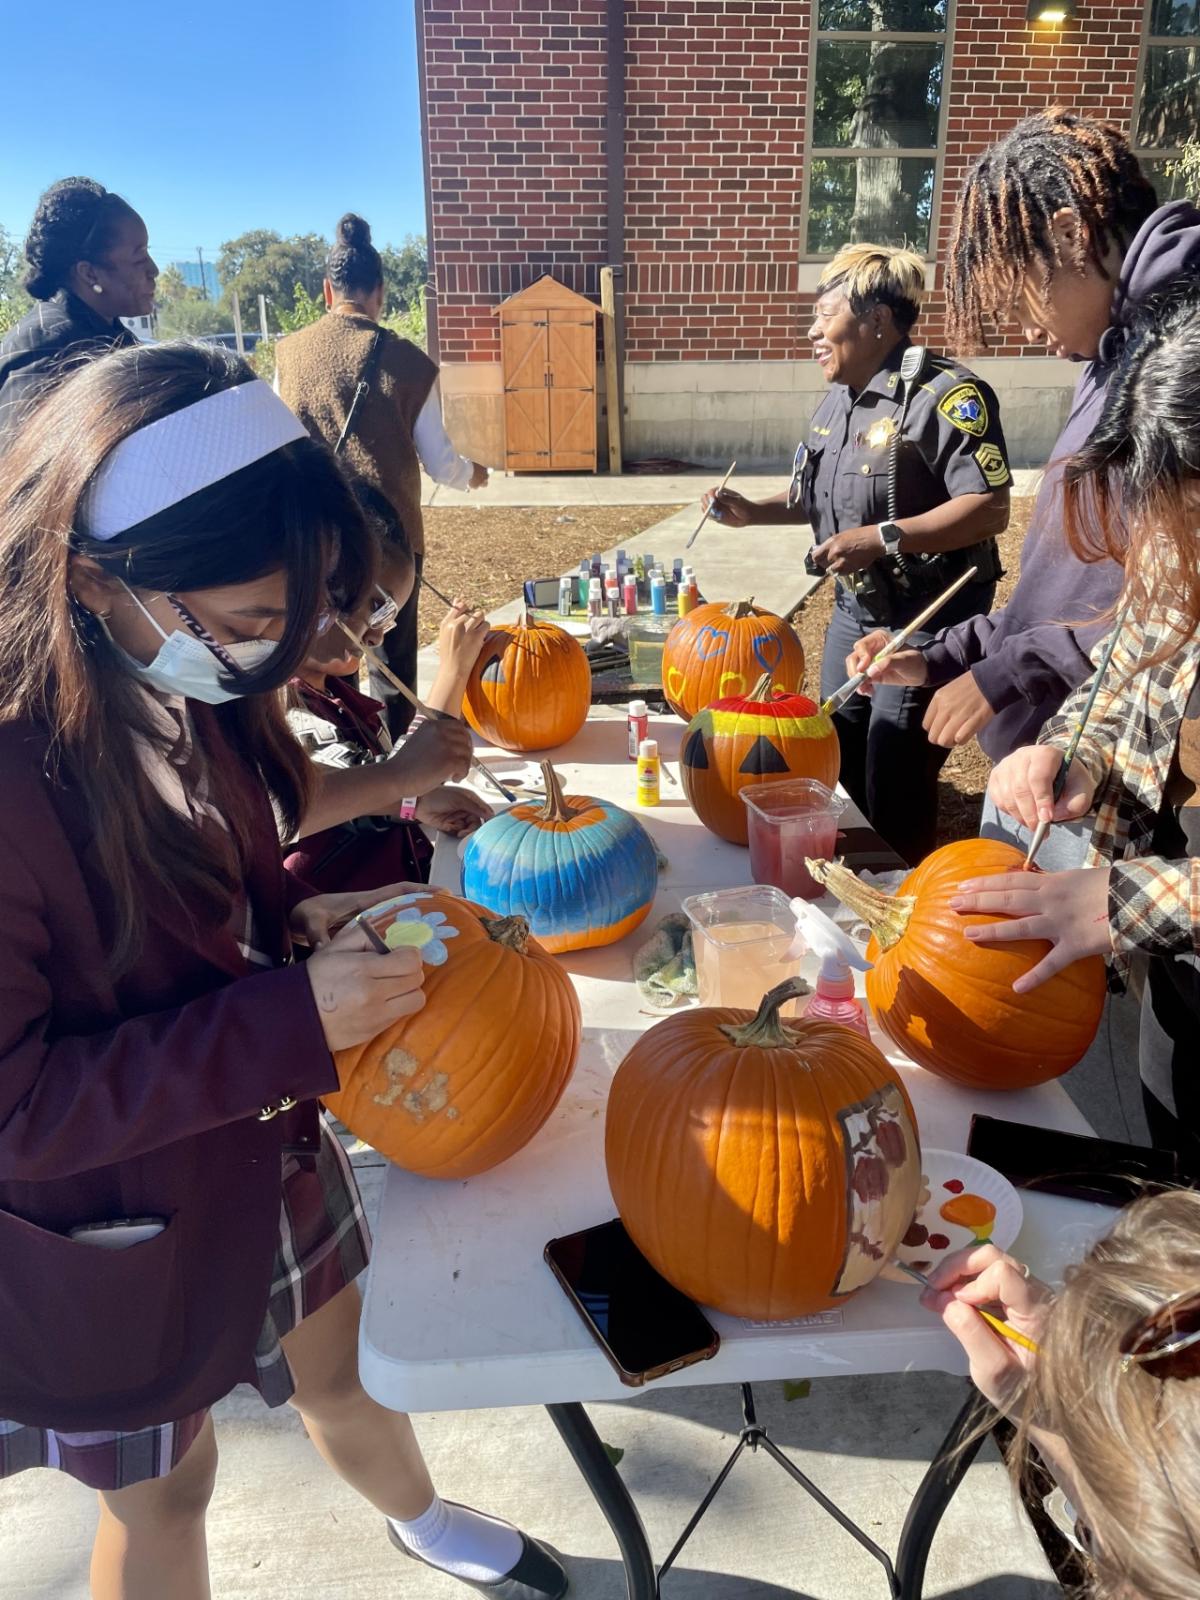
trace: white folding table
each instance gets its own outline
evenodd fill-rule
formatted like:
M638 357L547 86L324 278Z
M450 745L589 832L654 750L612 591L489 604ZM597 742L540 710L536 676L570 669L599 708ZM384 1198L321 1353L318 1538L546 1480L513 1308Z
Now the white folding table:
M602 1159L605 1107L612 1075L637 1036L660 1017L644 1004L631 977L637 933L618 946L564 957L583 1005L583 1039L577 1069L553 1117L527 1148L498 1169L467 1182L436 1182L389 1168L368 1278L360 1348L361 1379L371 1396L390 1408L412 1412L545 1404L595 1494L623 1550L630 1600L650 1600L660 1592L642 1525L580 1402L623 1400L638 1392L621 1385L542 1260L546 1241L602 1222L615 1214ZM878 1280L837 1309L802 1322L761 1325L709 1312L722 1340L716 1357L658 1380L664 1387L923 1369L965 1373L962 1348L918 1302L917 1289ZM963 1151L974 1112L1085 1134L1091 1129L1058 1084L1005 1094L961 1089L911 1064L882 1034L875 1040L905 1076L924 1145ZM648 928L690 894L749 882L748 852L717 839L700 825L678 786L663 778L661 807L638 811L668 861ZM1054 1281L1112 1220L1108 1208L1026 1192L1023 1229L1013 1248L1039 1276ZM596 712L577 738L554 755L567 791L596 794L634 809L634 765L626 756L624 719ZM914 1500L894 1566L883 1560L894 1594L917 1600L936 1522L975 1452L943 1449ZM841 820L848 863L880 870L881 843L852 806ZM434 857L433 884L458 891L458 849L442 840ZM673 718L653 718L651 731L675 775L681 724ZM748 1444L762 1443L746 1388ZM484 749L483 757L503 773L512 759ZM951 1432L954 1441L967 1437L967 1404Z

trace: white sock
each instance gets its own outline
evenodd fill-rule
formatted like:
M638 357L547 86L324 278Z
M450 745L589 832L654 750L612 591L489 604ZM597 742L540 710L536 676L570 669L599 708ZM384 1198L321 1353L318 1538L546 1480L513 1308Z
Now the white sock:
M458 1578L476 1582L496 1582L506 1576L518 1562L522 1551L521 1533L510 1524L459 1505L449 1505L436 1496L429 1507L420 1517L410 1521L387 1519L406 1547L440 1569Z

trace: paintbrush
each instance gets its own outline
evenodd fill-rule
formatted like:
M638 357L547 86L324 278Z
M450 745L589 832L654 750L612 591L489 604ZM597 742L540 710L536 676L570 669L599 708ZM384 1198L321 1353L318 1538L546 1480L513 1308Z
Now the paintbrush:
M391 669L370 646L353 632L343 619L339 618L337 623L343 632L355 645L380 674L420 713L431 721L437 721L447 714L428 708ZM478 757L472 756L470 765L502 795L506 802L513 803L517 797L509 791Z
M884 645L868 666L874 666L884 662L902 646L912 634L916 632L940 610L977 572L977 567L973 566L962 574L940 595L914 619L907 624ZM867 677L869 669L865 669L853 676L821 704L821 713L828 716L847 703Z
M449 608L454 609L454 602L447 597L427 579L422 572L420 579L421 585L427 589L439 600Z
M690 549L710 516L716 501L716 497L726 486L736 466L736 460L731 464L703 515L685 545L685 549Z
M1008 1341L1037 1354L1040 1348L1032 1339L993 1314L977 1306L975 1310L992 1329ZM897 1269L928 1289L933 1287L928 1277L908 1264L897 1259L891 1264Z
M1113 630L1095 672L1092 687L1063 756L1052 790L1053 801L1056 805L1064 791L1070 768L1077 751L1083 733L1095 704L1104 676L1111 661L1126 613L1122 611L1115 621ZM1030 870L1051 825L1050 821L1040 821L1033 833L1022 870Z

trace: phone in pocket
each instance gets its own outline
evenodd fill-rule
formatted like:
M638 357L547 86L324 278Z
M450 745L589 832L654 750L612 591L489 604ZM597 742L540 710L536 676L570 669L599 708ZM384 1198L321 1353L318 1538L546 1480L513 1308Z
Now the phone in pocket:
M1018 1188L1044 1192L1120 1207L1150 1190L1173 1186L1186 1181L1174 1152L1101 1139L977 1115L972 1118L966 1152L998 1170Z
M696 1304L662 1278L638 1250L619 1219L548 1242L543 1257L624 1384L635 1387L695 1363L713 1358L719 1348L719 1336Z
M119 1219L103 1222L79 1225L68 1230L71 1240L110 1250L122 1250L147 1241L162 1232L166 1225L165 1219L157 1217L140 1217Z

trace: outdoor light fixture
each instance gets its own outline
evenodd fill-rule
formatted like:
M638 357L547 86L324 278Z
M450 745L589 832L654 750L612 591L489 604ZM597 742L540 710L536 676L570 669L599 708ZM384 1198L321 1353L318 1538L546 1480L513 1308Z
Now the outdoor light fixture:
M1076 16L1078 11L1077 0L1028 0L1027 19L1034 24L1059 25L1068 19Z

